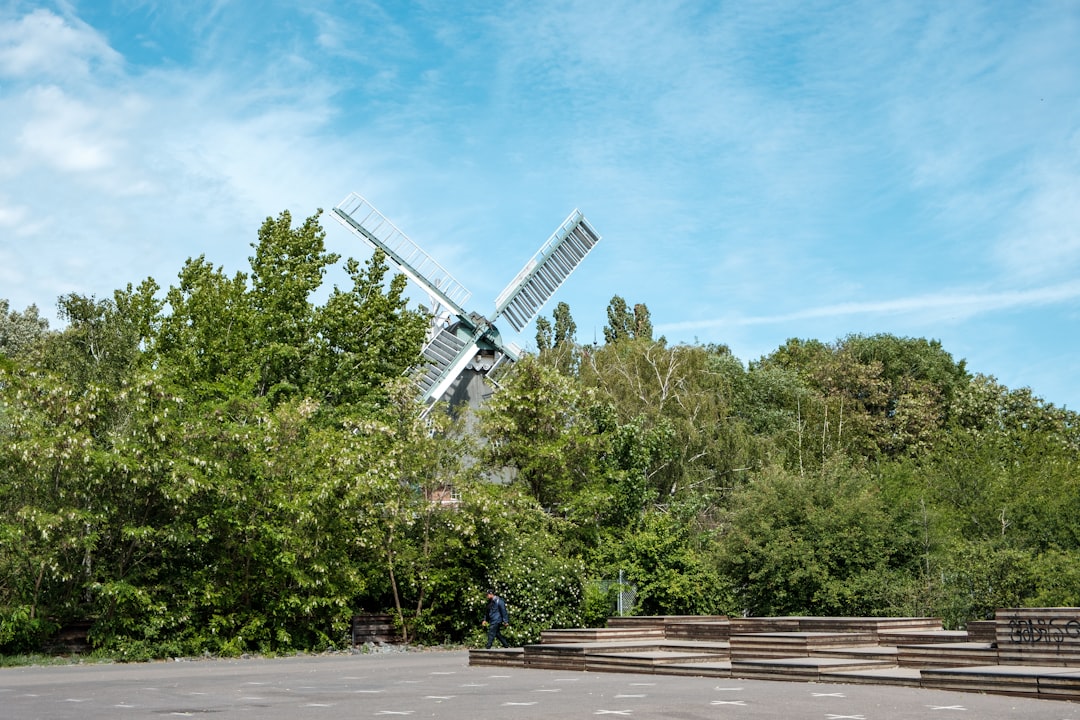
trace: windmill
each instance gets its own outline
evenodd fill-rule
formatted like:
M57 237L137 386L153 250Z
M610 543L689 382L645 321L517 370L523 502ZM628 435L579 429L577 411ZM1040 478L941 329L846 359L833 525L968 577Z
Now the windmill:
M502 317L518 332L529 323L601 238L576 208L496 298L494 312L490 317L463 309L472 294L364 198L351 192L333 211L334 217L349 230L373 247L384 252L389 261L427 293L430 299L431 328L422 352L425 363L418 373L419 398L428 410L448 393L451 404L466 402L476 405L485 393L482 377L493 377L497 368L520 357L521 349L503 340L494 323Z

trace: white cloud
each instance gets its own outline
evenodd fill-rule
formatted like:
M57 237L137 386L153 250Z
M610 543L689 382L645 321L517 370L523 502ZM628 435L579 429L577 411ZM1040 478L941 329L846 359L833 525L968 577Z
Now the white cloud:
M1027 196L1018 204L1010 226L1003 235L996 252L1003 273L1024 279L1075 276L1080 274L1080 132L1073 142L1074 152L1071 157L1063 156L1041 162L1023 179L1028 191Z
M98 109L71 97L57 86L33 88L25 97L29 112L19 136L20 149L37 159L65 171L89 171L105 169L113 164L114 149L110 140L101 132L101 114Z
M997 292L969 292L937 293L890 300L840 303L799 310L794 312L763 316L744 316L732 315L711 319L658 324L656 329L661 332L684 332L717 328L757 325L780 324L813 319L838 317L916 315L934 318L938 322L964 320L975 316L998 311L1021 309L1071 302L1080 299L1080 281L1071 281L1056 285L1032 289Z
M115 70L122 64L120 55L111 48L98 33L79 21L65 19L47 10L39 9L13 22L0 22L0 75L12 78L30 78L36 81L44 79L81 79L90 76L92 71Z

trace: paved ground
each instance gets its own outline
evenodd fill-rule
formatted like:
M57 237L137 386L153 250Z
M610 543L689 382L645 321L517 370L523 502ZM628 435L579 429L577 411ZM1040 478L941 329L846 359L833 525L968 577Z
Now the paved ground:
M793 720L1080 720L1080 703L879 686L814 684L603 673L585 673L470 666L464 651L342 655L284 659L216 660L124 665L36 667L0 669L0 719L99 720L204 716L227 719L310 720L387 717L440 718L451 720L621 717L726 720L774 719Z

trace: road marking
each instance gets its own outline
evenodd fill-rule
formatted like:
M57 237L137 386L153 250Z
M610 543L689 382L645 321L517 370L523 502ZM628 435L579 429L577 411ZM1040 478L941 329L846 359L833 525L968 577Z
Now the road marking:
M600 715L609 715L607 714L616 715L627 716L631 714L631 711L627 710L598 710L593 714Z
M309 703L303 706L306 707L333 707L333 704L319 703Z
M833 697L844 698L847 696L843 693L836 692L838 693L811 693L812 697Z
M514 702L509 701L501 704L504 706L531 706L538 704L534 701L526 702Z
M554 682L577 682L579 678L556 678L555 677Z
M829 720L866 720L865 715L839 715L827 714L826 717Z
M377 715L411 715L414 711L401 711L383 710L375 713Z
M452 699L457 696L425 696L425 699L444 700Z
M744 689L741 687L722 687L718 686L713 689L719 691L740 691Z
M729 701L715 700L710 703L712 705L725 705L746 706L745 701L741 700Z
M361 693L374 694L384 692L380 689L362 689L360 690L354 690L353 693Z
M644 698L648 696L645 694L617 694L613 697L616 699L625 698Z
M487 677L489 677L489 679L504 679L512 677L508 675L492 675Z
M114 705L114 707L121 708L132 709L136 707L135 705L125 704L116 704L118 705Z
M433 675L451 675L456 674L456 671L434 671L430 673Z
M90 699L68 698L63 701L65 702L76 703L86 702Z
M654 686L657 684L654 682L637 682L629 684L633 687L640 686Z
M966 707L959 705L954 705L952 706L926 706L932 710L959 710L966 711Z
M541 689L535 689L531 692L543 692L556 693L561 692L561 689L557 688L545 688Z
M485 687L488 685L485 683L469 683L461 685L461 687Z

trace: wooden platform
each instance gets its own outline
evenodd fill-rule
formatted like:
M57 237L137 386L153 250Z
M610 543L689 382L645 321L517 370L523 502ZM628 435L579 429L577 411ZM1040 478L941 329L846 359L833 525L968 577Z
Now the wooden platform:
M618 672L812 682L894 685L1080 701L1080 608L999 610L994 620L970 622L966 631L945 631L938 618L865 618L807 617L743 618L661 616L611 619L605 628L549 630L542 633L541 643L513 649L471 650L469 663L590 672Z
M1003 664L1080 666L1080 610L1073 608L1039 608L1029 609L998 610L996 614L996 642L998 649L998 663Z
M731 659L731 677L754 679L817 682L822 681L822 676L830 672L895 668L890 662L870 659L865 660L844 658L806 657L801 658Z
M897 664L902 667L922 668L927 667L943 667L978 666L997 663L997 648L990 643L970 642L960 642L958 643L936 643L924 645L901 645L897 647Z
M1006 665L991 665L959 668L921 669L921 687L939 689L981 692L1053 699L1080 700L1080 668L1067 668L1058 666Z

